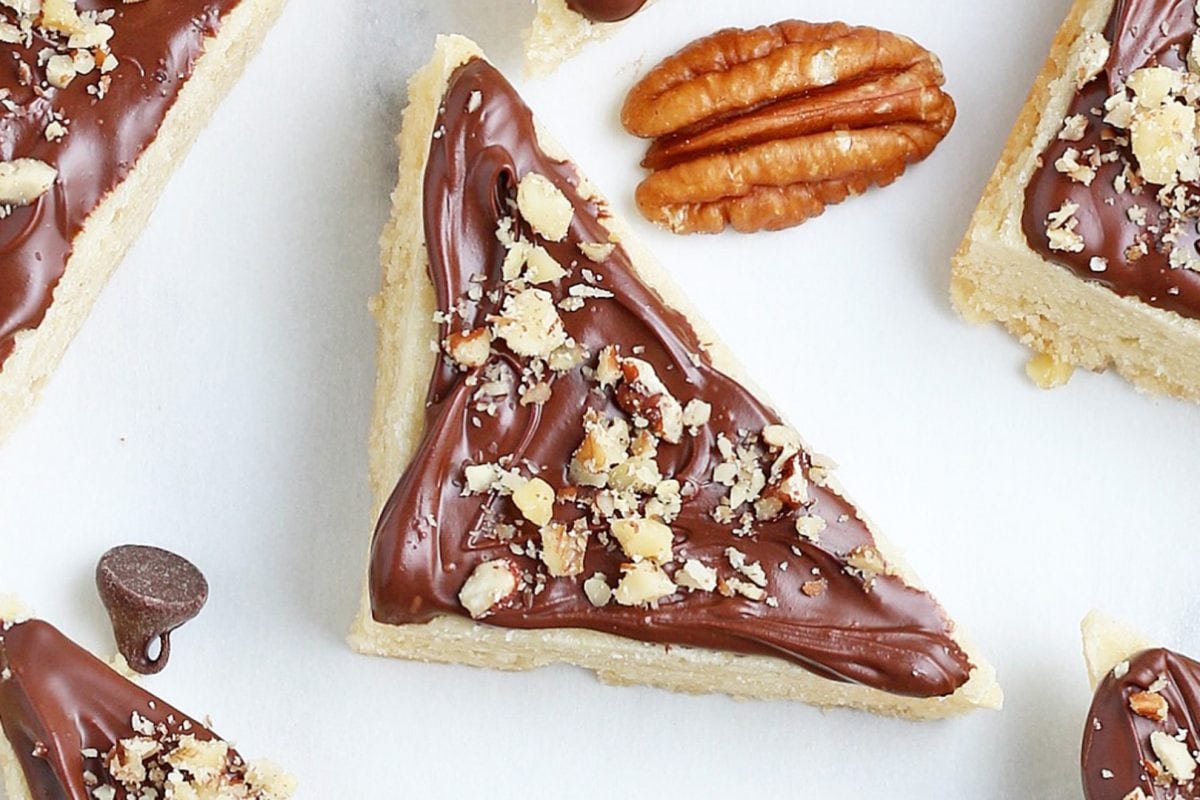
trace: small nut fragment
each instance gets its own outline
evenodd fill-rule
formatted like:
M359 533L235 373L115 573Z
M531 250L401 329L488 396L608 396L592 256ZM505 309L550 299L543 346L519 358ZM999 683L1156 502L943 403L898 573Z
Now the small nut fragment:
M1132 711L1142 717L1162 722L1166 720L1169 708L1166 700L1159 693L1144 691L1130 695L1129 704Z
M790 21L751 30L727 29L694 42L658 65L630 91L621 115L625 127L635 135L656 139L642 164L653 172L637 189L638 209L651 221L678 233L717 232L730 225L743 232L788 227L820 214L826 206L896 180L910 164L927 157L955 123L954 101L940 88L945 81L939 60L908 38L870 28Z
M621 362L617 346L610 345L603 348L599 355L595 372L595 380L602 387L607 388L612 386L622 379Z
M493 464L486 463L484 464L468 465L464 470L467 492L474 494L479 494L491 491L496 485L500 478L500 468Z
M168 764L191 774L199 784L209 783L219 776L225 769L229 751L229 744L219 739L209 740L201 740L190 734L182 737L176 748L163 758Z
M855 548L847 555L846 562L851 568L861 571L869 579L889 572L888 566L881 553L874 546L863 545Z
M614 521L611 526L612 532L627 556L635 561L647 559L661 564L671 560L674 534L669 527L658 520L634 518Z
M467 332L451 332L447 338L447 351L451 358L462 367L471 368L480 367L487 363L491 353L492 336L489 330L481 327Z
M597 263L602 263L607 260L615 249L616 245L611 242L598 243L590 242L581 242L578 247L582 254L591 261Z
M567 275L567 271L541 246L532 246L528 252L526 259L526 278L533 284L543 284L560 280Z
M561 523L553 523L543 527L541 531L541 540L542 544L541 557L551 577L570 577L582 574L589 536L588 528L577 529L573 528L569 529Z
M819 541L820 535L827 527L827 522L823 517L815 515L798 517L796 521L796 528L798 533L801 537L814 543Z
M819 580L808 581L803 584L801 588L803 593L810 598L818 597L826 591L827 587L827 582L823 579Z
M506 297L499 316L492 319L494 335L505 342L518 356L546 358L567 341L567 335L550 294L543 290L530 288Z
M697 399L693 399L684 407L682 421L683 425L688 428L697 428L708 424L711 418L712 406L707 402Z
M716 588L718 575L717 570L704 564L695 558L687 560L681 569L676 572L675 580L680 587L695 591L713 592Z
M583 587L585 594L592 605L596 607L602 607L606 605L611 601L613 594L612 590L607 581L607 578L601 573L596 573L584 582Z
M1200 178L1200 157L1197 153L1196 127L1197 117L1195 110L1177 102L1168 102L1156 108L1135 114L1131 128L1131 145L1144 179L1150 183L1165 186L1179 181L1193 182Z
M46 75L49 83L59 89L67 88L76 76L75 60L71 55L59 54L50 57L46 64Z
M1146 109L1154 109L1169 101L1172 95L1181 91L1183 73L1168 67L1150 67L1136 70L1128 79L1127 86L1134 94L1137 104Z
M527 173L519 182L517 202L521 214L535 232L547 240L559 242L565 239L574 215L574 210L570 202L560 189L548 178L538 173Z
M799 434L789 426L780 424L766 426L763 431L763 441L769 446L778 450L788 450L797 451L801 449L801 440Z
M146 737L132 737L119 740L107 756L105 766L108 772L118 781L128 784L139 784L146 780L147 775L145 762L160 752L160 744L153 739Z
M658 376L654 367L644 360L636 358L625 358L620 360L620 368L624 380L617 390L616 397L618 405L631 416L638 427L647 427L669 443L676 444L682 440L684 425L683 421L684 413L682 406Z
M517 587L517 580L512 563L504 559L483 562L476 567L459 592L459 601L474 619L482 618L498 604L513 594Z
M678 589L668 575L657 565L648 561L642 561L622 567L623 575L613 595L614 599L620 604L626 606L640 606L654 603L674 593Z
M1171 776L1179 783L1186 783L1194 779L1197 768L1197 763L1186 744L1162 731L1155 731L1151 734L1150 741L1152 750Z
M591 410L585 417L585 437L573 455L569 470L571 481L578 485L599 488L606 487L612 470L627 459L631 440L629 426L625 420L603 418Z
M729 591L735 594L755 602L761 602L766 599L767 594L764 589L749 581L745 581L737 578L731 578L725 582Z
M84 27L76 8L75 0L43 0L40 25L47 29L66 34L72 34L82 31Z
M514 491L512 495L513 501L526 519L538 526L545 526L552 520L555 497L553 488L545 481L540 478L532 478L522 486Z
M50 189L57 177L57 170L40 160L24 158L6 162L0 162L0 205L11 205L24 206L33 203Z
M1038 353L1028 361L1025 368L1028 376L1036 385L1043 389L1052 389L1066 385L1070 380L1075 369L1072 364L1057 361L1051 354Z

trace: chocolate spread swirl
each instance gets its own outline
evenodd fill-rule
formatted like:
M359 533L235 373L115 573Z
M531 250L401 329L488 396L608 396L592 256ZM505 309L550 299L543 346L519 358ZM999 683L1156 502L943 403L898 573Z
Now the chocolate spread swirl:
M1067 116L1084 115L1089 122L1082 141L1054 140L1042 155L1042 164L1027 187L1023 227L1028 244L1044 258L1067 268L1083 279L1109 288L1119 295L1139 298L1148 304L1194 319L1200 319L1200 271L1170 267L1170 248L1148 231L1165 213L1156 196L1157 187L1147 185L1139 191L1118 191L1113 184L1126 165L1137 163L1128 145L1113 140L1124 133L1102 123L1105 101L1135 70L1150 66L1183 67L1197 27L1195 3L1190 0L1117 0L1104 35L1112 46L1107 67L1075 96ZM1085 249L1072 253L1049 249L1046 218L1069 200L1080 207L1076 214ZM1082 152L1094 147L1121 155L1118 160L1101 164L1090 187L1071 180L1053 166L1070 147ZM1194 219L1182 226L1178 243L1196 253L1199 238ZM1138 205L1150 214L1146 229L1130 220L1129 211ZM1147 244L1147 254L1131 259L1128 248L1139 243ZM1091 269L1096 257L1107 262L1103 272Z
M203 51L205 38L215 35L224 16L238 4L238 0L158 0L128 5L116 0L78 0L79 11L113 10L111 48L118 61L103 99L87 90L97 82L98 69L88 76L79 76L64 90L44 82L44 69L38 66L38 54L52 43L35 29L31 46L0 44L0 96L7 90L12 106L0 107L0 162L30 157L56 167L59 177L52 189L30 206L17 207L0 220L0 367L13 350L18 333L36 328L44 318L72 252L73 242L94 210L126 178L159 129ZM48 141L45 132L54 111L67 119L68 134L59 141ZM37 88L20 85L19 63L31 66ZM8 12L0 6L0 20Z
M138 735L132 726L134 712L154 725L166 724L205 740L216 738L203 726L121 676L45 622L33 620L0 631L0 673L7 677L0 679L0 724L14 751L34 798L49 800L93 800L95 784L89 786L84 773L99 776L106 774L102 758L118 741ZM118 790L117 798L125 797L124 791Z
M951 625L932 597L887 574L868 584L847 571L846 554L875 540L853 506L833 491L813 486L814 509L829 522L818 543L799 538L794 515L756 524L749 536L735 536L731 526L716 523L711 515L727 489L713 480L718 438L779 423L779 416L710 363L691 324L636 277L628 254L619 245L599 264L580 257L579 243L607 242L610 234L600 222L607 210L582 196L575 167L548 156L539 146L531 113L509 83L484 60L474 60L459 68L449 82L430 147L424 186L425 229L431 276L440 310L457 306L465 327L479 326L498 309L505 251L496 234L499 219L518 215L513 201L518 180L533 171L549 178L569 199L575 214L564 242L541 242L560 265L571 265L574 277L546 287L558 302L587 268L594 286L612 293L562 317L568 334L594 354L614 342L651 364L676 398L698 397L712 405L711 421L678 444L661 443L657 458L663 474L694 490L672 523L677 557L725 567L726 549L734 545L766 570L775 605L715 593L675 593L653 608L591 605L580 586L592 574L618 575L625 556L592 536L580 577L547 579L539 590L519 592L483 620L508 629L584 628L665 645L686 645L783 658L829 679L863 684L901 695L927 697L949 695L968 680L972 665L952 637ZM582 419L587 408L615 417L622 413L610 393L598 393L579 369L557 376L545 405L521 405L513 394L497 399L494 415L475 412L473 397L483 369L461 372L442 360L428 388L424 438L384 510L373 543L369 590L375 619L386 624L424 623L443 615L467 615L456 596L474 569L486 560L508 559L527 573L545 575L537 558L519 553L535 534L518 526L515 539L504 540L496 531L522 518L509 497L464 495L464 467L512 454L515 463L538 466L538 475L558 491L569 485L568 465L583 436ZM497 349L490 359L516 380L522 363L507 349ZM559 502L554 518L570 525L584 512ZM802 586L818 577L828 583L822 594L809 597ZM517 226L531 239L530 224L517 218Z
M568 7L595 22L612 22L624 20L634 15L646 4L647 0L567 0Z
M1097 688L1084 731L1081 759L1083 787L1087 800L1123 800L1139 787L1150 800L1189 800L1200 797L1200 781L1181 786L1166 776L1163 786L1155 781L1148 766L1159 760L1150 743L1150 736L1158 730L1173 737L1183 730L1189 752L1200 750L1197 725L1200 721L1200 663L1166 649L1150 649L1128 659L1128 671L1123 674L1110 672ZM1166 719L1160 721L1135 714L1130 705L1130 697L1153 688L1167 703Z

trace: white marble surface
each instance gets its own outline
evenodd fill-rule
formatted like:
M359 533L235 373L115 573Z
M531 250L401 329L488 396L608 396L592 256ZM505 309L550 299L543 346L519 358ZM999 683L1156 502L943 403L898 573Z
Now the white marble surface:
M894 186L841 206L801 228L774 235L678 238L632 222L812 442L841 461L843 480L995 661L1009 695L1007 710L938 724L915 724L781 703L745 703L601 686L589 675L566 667L518 675L363 658L349 653L342 638L355 609L370 526L364 450L373 380L373 328L365 306L377 281L376 244L395 170L391 147L408 73L426 58L437 30L471 33L514 75L519 63L519 33L532 14L526 0L293 0L284 18L171 183L151 224L102 298L32 418L0 451L0 581L82 642L107 654L113 645L90 579L96 558L110 545L136 540L171 547L197 560L213 583L210 607L177 635L172 666L147 685L198 715L206 713L251 756L272 755L300 776L302 798L719 796L932 798L1078 798L1078 746L1088 699L1077 633L1079 619L1094 605L1118 613L1179 648L1200 653L1194 574L1200 550L1200 408L1140 396L1114 377L1083 375L1054 394L1033 390L1022 374L1023 351L997 329L966 327L948 307L948 260L1069 0L966 3L947 0L661 1L608 43L591 49L548 81L518 85L621 212L631 215L641 144L620 132L616 114L624 91L642 70L692 38L724 25L839 18L907 32L942 56L962 114L938 153Z

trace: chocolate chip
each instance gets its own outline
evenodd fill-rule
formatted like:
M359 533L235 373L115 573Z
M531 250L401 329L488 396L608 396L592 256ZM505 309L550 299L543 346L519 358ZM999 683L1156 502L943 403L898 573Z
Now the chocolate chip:
M96 571L96 580L99 593L111 619L119 651L132 669L143 674L155 674L165 668L170 654L170 633L196 616L205 605L208 595L208 584L201 572L189 561L166 550L148 546L126 545L111 549L101 558ZM151 647L159 643L159 652L151 658Z

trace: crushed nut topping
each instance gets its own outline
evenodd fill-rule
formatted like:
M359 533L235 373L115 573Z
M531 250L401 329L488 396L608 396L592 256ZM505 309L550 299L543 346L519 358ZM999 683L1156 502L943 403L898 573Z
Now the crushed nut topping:
M112 9L79 11L74 0L3 0L0 4L0 41L7 45L15 64L20 84L32 88L34 99L51 103L44 135L47 141L59 142L69 135L69 122L54 105L56 93L66 91L83 91L100 101L106 95L111 73L119 63L109 44L116 34L111 24L117 13ZM57 171L45 162L29 159L0 160L0 217L7 216L13 207L30 205L47 192L57 179ZM16 101L5 92L0 95L0 110L15 114L21 110Z
M1112 182L1116 195L1145 196L1150 203L1138 203L1125 213L1137 228L1130 242L1120 248L1131 265L1154 251L1166 255L1169 268L1200 271L1200 257L1193 246L1195 225L1200 216L1200 194L1195 191L1200 174L1200 74L1190 66L1197 63L1197 38L1187 56L1188 65L1178 68L1156 64L1136 69L1106 97L1102 108L1066 117L1057 139L1068 142L1082 142L1092 124L1102 126L1089 147L1067 147L1052 167L1075 183L1090 187L1103 165L1112 163L1120 168ZM1045 219L1045 233L1050 250L1066 253L1082 253L1090 243L1079 232L1078 205L1068 199ZM1109 59L1111 46L1100 33L1082 36L1074 52L1076 86L1080 90L1099 77ZM1085 264L1091 273L1099 275L1110 271L1109 259L1094 255ZM1114 205L1114 197L1107 197L1104 203Z
M781 605L771 572L786 573L789 563L765 565L734 543L756 535L759 524L794 518L797 559L804 558L802 547L818 546L827 521L816 513L815 487L827 486L833 465L808 452L793 427L772 423L759 430L725 430L710 401L689 394L668 376L675 364L652 363L641 343L589 345L574 340L568 330L570 316L615 297L597 268L616 250L615 241L578 244L580 259L563 259L561 246L575 218L571 202L551 179L531 172L517 180L516 196L496 226L495 237L504 249L499 285L491 287L486 276L472 276L463 296L433 314L445 337L434 344L446 364L473 388L472 425L499 414L507 401L523 407L552 404L558 381L579 381L602 402L584 404L578 413L578 441L567 465L533 464L502 453L492 453L490 462L465 464L456 480L464 495L488 495L489 510L475 535L501 542L514 558L494 558L477 565L462 584L458 601L473 619L483 619L544 590L550 580L570 581L592 606L650 607L712 592L778 609ZM730 537L723 554L689 552L686 531L673 528L686 502L703 490L714 521L727 529ZM659 456L665 448L710 448L711 474L685 482L665 471ZM885 567L861 553L840 553L850 574L860 577L866 590ZM589 547L620 556L620 574L585 573ZM827 590L827 580L816 573L812 580L789 583L800 598L816 598ZM494 310L483 325L468 324L484 301ZM695 366L704 364L700 354L687 353L687 362Z
M81 752L85 759L96 764L85 773L93 795L98 800L120 796L143 798L176 798L180 800L207 798L214 800L283 800L292 796L295 790L294 781L272 765L265 763L248 764L223 740L202 738L192 731L194 727L188 722L177 723L172 720L156 724L135 711L131 716L131 726L136 735L119 740L105 755L91 749Z

